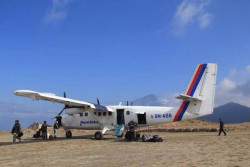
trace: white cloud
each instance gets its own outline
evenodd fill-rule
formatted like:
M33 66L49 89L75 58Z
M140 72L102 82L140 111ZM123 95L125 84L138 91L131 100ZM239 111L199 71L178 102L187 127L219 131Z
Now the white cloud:
M215 105L218 106L222 105L229 102L233 102L237 103L250 107L250 79L249 70L250 66L249 65L242 71L238 71L238 73L235 69L231 71L230 75L226 77L217 85L216 92L216 96ZM245 74L249 73L248 74L248 75Z
M210 25L212 17L212 14L206 12L206 9L210 2L210 0L194 1L196 0L183 0L181 4L178 6L176 11L175 14L173 23L174 27L174 32L178 34L180 34L184 32L185 31L185 27L189 25L189 24L198 23L198 24L200 27L201 28L205 28Z
M218 84L219 89L231 90L235 88L236 87L236 83L227 78L225 78L220 82L219 86Z
M202 15L202 17L201 15L199 19L200 23L200 28L205 28L210 25L212 18L212 14L206 13Z
M61 21L66 18L67 14L67 5L73 0L52 0L52 7L49 8L43 20L44 22L44 23L48 24L57 23Z

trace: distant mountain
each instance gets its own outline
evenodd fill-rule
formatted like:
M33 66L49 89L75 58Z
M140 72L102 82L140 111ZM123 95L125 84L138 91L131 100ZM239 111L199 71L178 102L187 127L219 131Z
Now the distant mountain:
M247 107L236 103L231 102L224 105L218 107L214 109L214 113L206 116L200 117L200 119L204 119L206 120L218 122L218 119L221 117L223 119L224 123L241 123L245 122L250 121L250 108Z
M141 98L137 99L133 101L133 105L138 106L167 106L168 104L168 100L160 97L153 94L152 94L145 96Z

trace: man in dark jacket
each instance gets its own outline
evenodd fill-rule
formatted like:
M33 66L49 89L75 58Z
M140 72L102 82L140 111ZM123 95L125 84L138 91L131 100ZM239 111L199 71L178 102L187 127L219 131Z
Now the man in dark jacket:
M21 127L19 123L19 120L15 120L15 123L13 127L11 132L13 135L13 142L16 142L16 139L20 140L18 141L21 142L21 137L18 136L18 133L21 132Z
M42 132L42 137L44 140L47 139L47 129L48 125L46 121L43 122L45 123L43 123L41 128Z
M226 136L226 132L224 130L224 124L221 118L219 118L220 123L220 127L218 136L220 136L221 132L225 133L224 134L224 136Z

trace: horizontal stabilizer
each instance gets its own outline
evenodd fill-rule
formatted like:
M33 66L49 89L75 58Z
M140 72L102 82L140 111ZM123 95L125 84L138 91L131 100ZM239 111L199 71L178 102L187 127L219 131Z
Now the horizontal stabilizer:
M189 96L190 95L181 94L175 98L180 99L186 101L201 101L201 98Z

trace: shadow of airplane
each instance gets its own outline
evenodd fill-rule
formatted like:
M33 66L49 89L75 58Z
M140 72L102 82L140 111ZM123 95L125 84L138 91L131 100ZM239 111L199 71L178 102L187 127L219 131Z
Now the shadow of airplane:
M0 142L0 146L13 145L21 144L25 144L41 142L56 142L66 140L80 140L84 139L89 140L97 140L94 137L94 135L83 135L79 136L73 136L70 138L61 137L57 137L56 139L43 140L42 138L34 139L36 138L30 138L22 139L21 142L14 142L16 143L10 142ZM105 134L105 136L102 140L110 140L115 138L109 137L105 137L107 136L110 134Z

